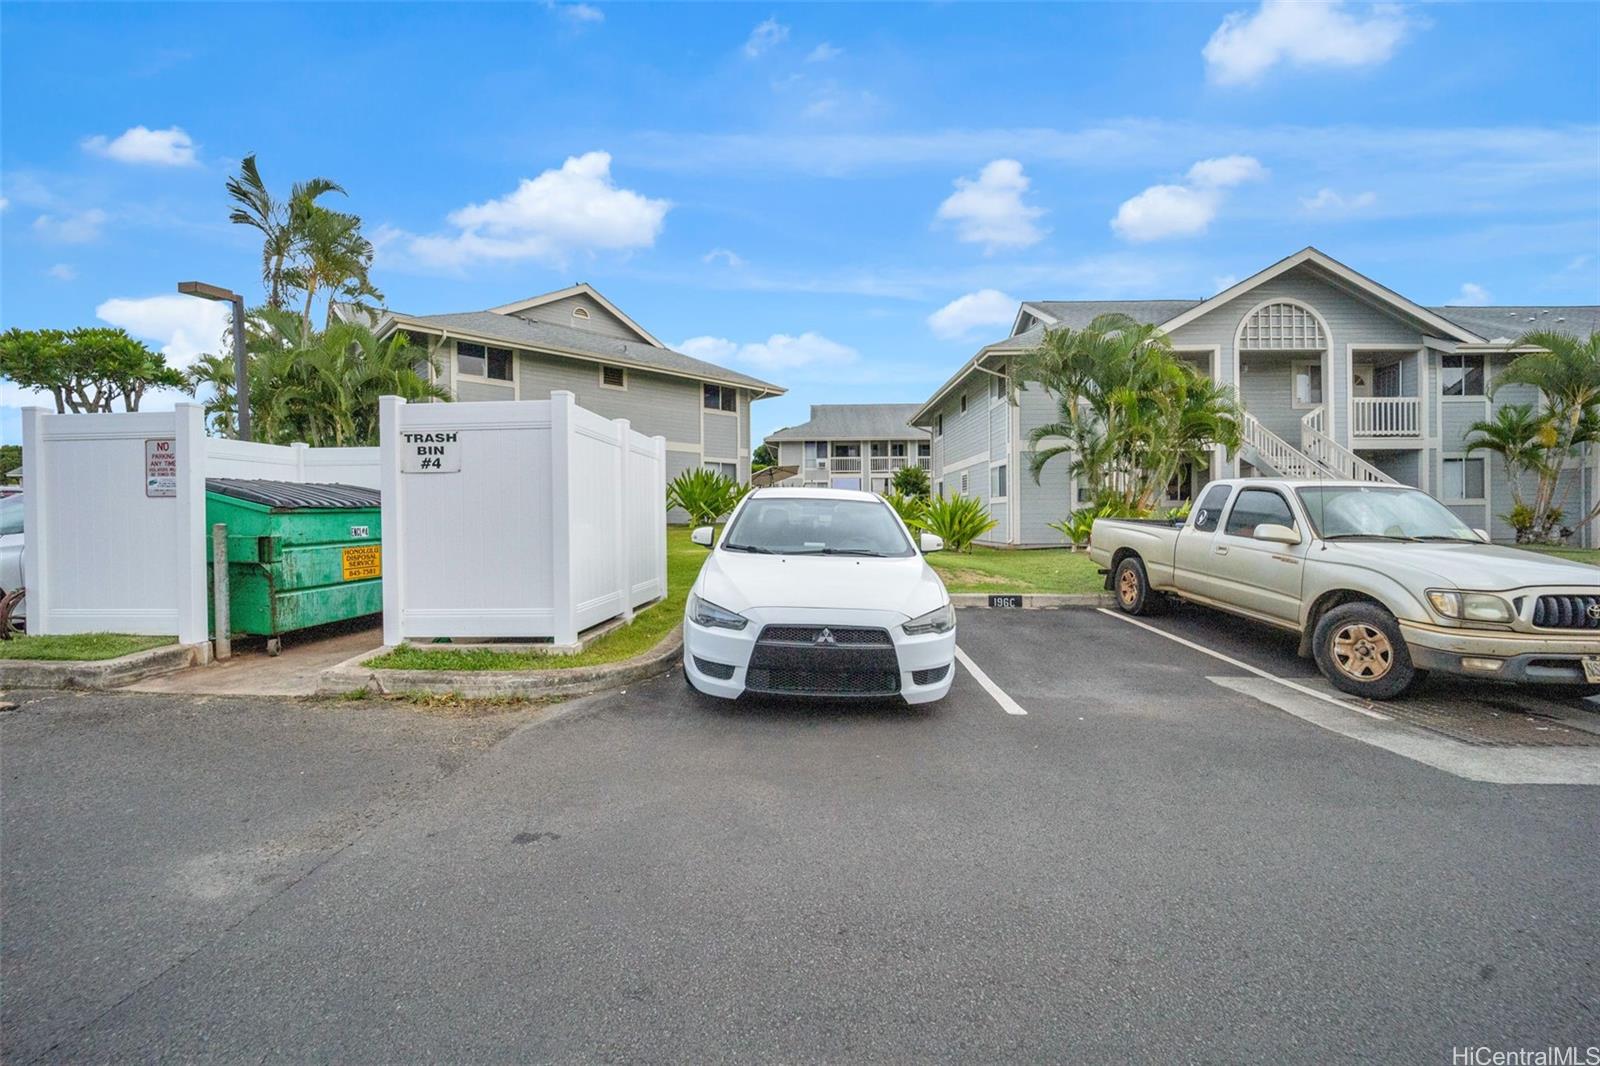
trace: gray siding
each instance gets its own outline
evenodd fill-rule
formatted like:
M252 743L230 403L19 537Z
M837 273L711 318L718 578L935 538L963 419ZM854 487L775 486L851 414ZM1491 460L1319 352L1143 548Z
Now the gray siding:
M456 399L463 401L505 401L517 399L512 384L493 384L469 380L459 380L456 385Z
M630 341L650 343L639 334L587 296L580 294L515 313L519 317L532 321L540 321L589 331ZM585 308L590 316L586 319L574 317L573 312L575 308Z
M740 441L740 418L728 413L703 411L703 450L706 458L733 461L739 459Z
M1020 521L1016 536L1017 543L1024 545L1054 545L1066 542L1058 531L1049 527L1049 522L1062 520L1075 508L1073 480L1067 472L1072 458L1068 455L1057 456L1047 463L1037 484L1029 472L1029 434L1033 429L1059 420L1056 399L1035 384L1018 392L1021 446L1022 452L1017 458L1012 491L1019 503Z
M805 446L803 442L778 442L777 447L777 465L784 466L801 466L804 459L804 450Z
M1309 413L1309 408L1296 408L1293 404L1293 365L1303 360L1300 355L1291 353L1250 353L1241 362L1239 396L1245 408L1270 430L1298 448L1301 442L1303 416Z
M527 400L547 399L553 390L564 389L574 393L577 404L606 418L628 418L633 429L649 436L663 435L669 442L695 444L700 442L701 383L695 381L628 368L625 390L603 388L600 384L600 364L538 353L520 352L517 369L519 398Z

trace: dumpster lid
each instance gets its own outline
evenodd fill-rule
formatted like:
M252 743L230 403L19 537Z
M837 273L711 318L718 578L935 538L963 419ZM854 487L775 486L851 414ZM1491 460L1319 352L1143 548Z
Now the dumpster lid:
M381 507L381 494L377 489L333 483L299 483L261 479L208 478L206 482L207 491L279 509L367 509Z

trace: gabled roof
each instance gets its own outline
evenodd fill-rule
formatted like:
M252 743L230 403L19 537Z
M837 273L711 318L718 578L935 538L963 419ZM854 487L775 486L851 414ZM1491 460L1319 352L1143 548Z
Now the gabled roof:
M646 370L718 384L724 384L753 389L767 395L779 395L787 391L780 386L679 353L658 344L632 342L583 329L520 318L512 314L489 311L478 311L431 315L411 315L388 311L375 329L381 337L399 329L550 353L567 357Z
M780 429L766 436L765 441L772 442L843 439L863 440L919 439L928 436L927 431L910 425L907 420L917 412L921 404L823 404L810 406L810 421L800 425Z
M1086 327L1097 317L1107 314L1124 314L1141 323L1152 324L1166 321L1199 304L1200 300L1137 300L1133 301L1032 301L1022 303L1021 308L1049 326L1079 329Z
M1536 331L1566 332L1582 338L1600 330L1600 306L1567 306L1536 305L1532 306L1444 306L1431 308L1435 313L1473 331L1492 343L1512 342L1525 333Z
M1314 247L1309 246L1206 300L1193 305L1159 324L1164 331L1169 333L1276 277L1303 265L1310 265L1330 275L1350 288L1417 320L1446 338L1469 343L1485 341L1483 337L1427 308L1413 302L1333 259Z
M492 313L510 315L536 307L555 302L577 295L584 295L593 300L649 344L662 349L666 346L602 295L587 282L582 282L568 288L488 309Z

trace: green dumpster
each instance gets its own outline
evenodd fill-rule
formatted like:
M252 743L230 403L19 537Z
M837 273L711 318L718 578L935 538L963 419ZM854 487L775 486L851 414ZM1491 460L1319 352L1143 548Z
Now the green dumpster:
M214 567L211 528L219 522L226 526L231 634L268 636L268 652L277 654L280 634L382 611L380 492L374 489L338 484L300 484L276 480L207 479L207 557Z

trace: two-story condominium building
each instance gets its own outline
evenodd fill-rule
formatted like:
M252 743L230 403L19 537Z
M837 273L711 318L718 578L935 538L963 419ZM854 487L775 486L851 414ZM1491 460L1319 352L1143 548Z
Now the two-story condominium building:
M666 438L669 479L686 469L704 465L748 483L750 472L750 404L759 399L784 393L777 385L673 351L586 283L481 311L418 315L385 310L378 315L375 330L381 338L403 330L430 351L433 379L459 401L547 399L553 389L572 391L579 405L608 418L628 418L634 431Z
M788 486L814 486L886 492L895 472L908 466L931 467L931 438L927 430L909 425L908 420L921 404L812 404L808 422L779 430L764 438L780 468L794 468L795 473L779 483Z
M1073 483L1066 455L1049 461L1036 484L1028 472L1029 433L1058 419L1056 400L1036 384L1017 390L1018 403L1008 402L1007 376L1013 361L1057 327L1083 328L1101 314L1118 312L1166 332L1179 356L1215 380L1234 387L1245 413L1243 445L1236 454L1213 453L1209 468L1187 471L1169 486L1169 503L1187 499L1209 478L1257 474L1361 479L1415 485L1439 498L1473 527L1487 529L1496 540L1514 536L1502 517L1513 504L1502 465L1490 452L1466 453L1468 428L1505 404L1538 402L1536 390L1510 386L1489 397L1494 378L1515 356L1514 339L1531 330L1565 331L1584 338L1600 327L1600 307L1424 307L1309 247L1204 300L1045 301L1022 303L1010 337L979 350L909 420L932 431L934 491L981 497L997 522L987 542L1021 546L1063 543L1062 535L1048 526L1088 500L1088 488ZM1574 517L1585 512L1600 495L1600 447L1591 445L1570 477L1570 497L1556 502ZM1585 542L1600 540L1590 528Z

